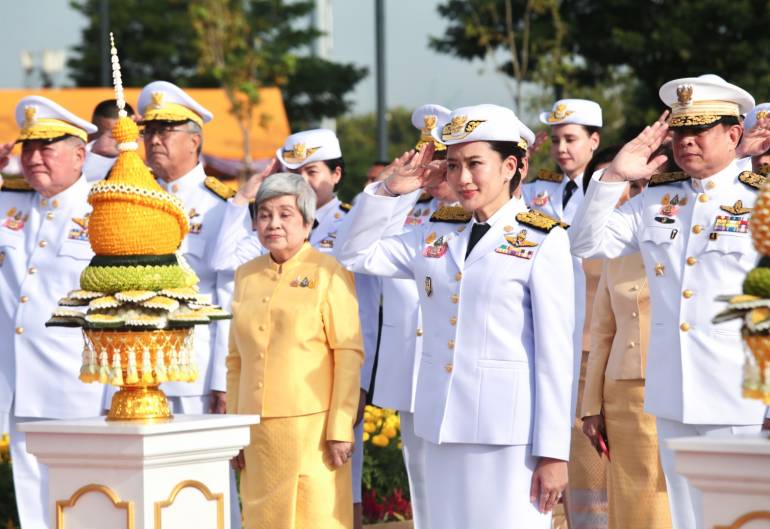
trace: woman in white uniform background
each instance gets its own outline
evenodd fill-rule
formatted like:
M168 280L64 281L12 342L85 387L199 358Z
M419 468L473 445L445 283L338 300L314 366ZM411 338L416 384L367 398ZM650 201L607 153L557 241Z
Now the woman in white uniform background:
M583 175L600 143L600 131L603 123L601 107L594 101L579 99L562 99L554 103L551 111L541 112L540 122L550 128L550 155L560 172L541 170L534 181L523 186L523 194L528 205L569 224L584 197ZM606 460L599 457L582 433L580 417L576 413L572 431L572 446L569 467L570 482L565 494L565 509L571 529L601 529L607 527L607 497ZM599 263L573 258L575 280L576 320L574 340L575 352L575 377L579 379L574 397L576 410L580 409L586 361L588 354L588 329L585 324L590 314L590 302L598 281Z
M527 168L516 117L509 109L489 104L454 110L436 138L448 146L446 179L458 194L462 208L441 209L419 228L401 234L405 217L428 179L425 161L432 157L432 145L402 158L400 166L382 182L369 185L339 231L338 258L352 270L389 277L410 278L417 282L423 319L423 349L415 395L414 430L425 441L426 505L431 526L446 529L550 528L550 513L566 484L570 438L572 373L573 287L572 267L566 233L556 220L528 210L519 194L519 180Z

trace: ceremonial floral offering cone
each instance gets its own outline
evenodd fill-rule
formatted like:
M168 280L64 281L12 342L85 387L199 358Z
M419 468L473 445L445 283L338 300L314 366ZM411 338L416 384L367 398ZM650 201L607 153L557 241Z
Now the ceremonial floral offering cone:
M727 308L716 316L713 321L717 323L739 318L743 319L742 334L747 349L743 372L743 397L760 400L770 406L770 180L761 186L751 214L750 227L755 248L762 256L757 266L747 274L743 284L743 294L733 296L719 296L719 300L728 302Z
M88 220L89 241L96 255L80 276L80 287L59 301L60 307L45 325L82 327L85 341L80 378L83 382L109 384L122 388L113 397L107 420L145 420L171 418L168 402L159 385L164 382L192 382L198 378L198 370L192 345L193 327L231 316L219 307L210 304L208 297L200 295L197 288L198 278L179 252L180 244L189 231L189 224L181 202L160 187L137 153L139 130L135 122L127 116L117 53L113 42L111 48L113 70L119 118L113 130L120 154L107 178L93 185L88 198L93 210Z

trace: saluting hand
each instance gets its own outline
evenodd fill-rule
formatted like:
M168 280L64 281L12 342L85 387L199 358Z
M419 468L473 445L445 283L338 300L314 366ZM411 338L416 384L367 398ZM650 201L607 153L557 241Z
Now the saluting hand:
M656 122L648 126L635 138L623 146L603 175L601 180L607 182L616 182L640 180L649 180L667 160L667 156L662 154L656 155L654 154L666 138L668 133L668 125L666 121L669 111L664 111Z
M4 144L0 144L0 170L4 169L8 164L10 160L10 155L15 143L12 141ZM2 181L0 178L0 182Z
M740 158L751 156L757 156L766 152L770 147L770 119L766 118L758 118L755 126L745 132L739 144L736 149L736 156Z
M406 152L385 169L382 173L388 175L383 180L384 185L393 193L399 195L407 194L423 187L425 178L429 173L429 165L432 159L435 149L433 143L428 143L419 151L413 149ZM381 187L378 193L385 195L387 194Z
M541 457L533 474L531 483L530 500L538 509L542 513L546 513L551 512L562 496L562 492L566 487L568 480L567 475L567 461L544 457Z
M269 176L280 171L280 164L276 158L272 158L268 164L262 172L251 175L240 187L233 200L236 205L243 206L254 200L263 181Z

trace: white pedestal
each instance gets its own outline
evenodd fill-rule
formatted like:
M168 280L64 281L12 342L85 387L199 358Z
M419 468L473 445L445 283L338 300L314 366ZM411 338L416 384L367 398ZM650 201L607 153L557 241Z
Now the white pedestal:
M259 416L229 415L179 415L168 421L153 423L107 422L103 417L79 420L62 420L24 423L18 427L27 434L27 450L49 467L49 505L53 529L230 529L229 504L230 500L229 461L250 439L249 426L259 422Z
M669 441L670 448L675 451L677 470L695 487L703 493L703 515L704 527L711 529L770 529L770 441L765 433L756 435L720 438L708 437L696 437L673 439Z

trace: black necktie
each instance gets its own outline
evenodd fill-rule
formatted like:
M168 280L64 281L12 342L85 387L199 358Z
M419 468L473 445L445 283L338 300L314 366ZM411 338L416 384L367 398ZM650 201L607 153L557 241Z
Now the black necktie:
M577 184L572 180L570 179L567 183L563 191L562 207L565 208L567 204L577 188Z
M467 259L475 245L477 244L484 235L490 228L490 225L483 223L485 224L474 223L472 227L467 249L465 259Z

